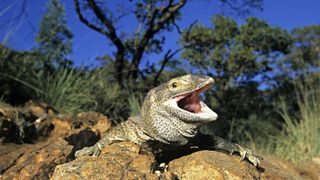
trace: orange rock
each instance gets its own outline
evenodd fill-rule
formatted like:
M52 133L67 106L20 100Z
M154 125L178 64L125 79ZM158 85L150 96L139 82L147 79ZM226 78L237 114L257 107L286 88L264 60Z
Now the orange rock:
M57 166L51 179L117 179L158 179L157 175L152 173L151 168L155 161L154 157L150 154L139 154L140 148L136 145L130 142L119 142L105 147L102 151L99 157L84 156L65 164Z
M298 171L294 172L290 170L286 169L275 163L270 162L267 160L263 160L261 163L261 167L257 168L245 161L241 162L239 161L239 157L235 156L231 156L227 154L219 152L213 151L199 151L187 156L182 157L174 160L170 162L168 170L178 177L178 179L215 179L219 180L228 179L295 179L299 179L299 175ZM290 165L294 168L296 167L293 164Z
M48 141L42 142L35 145L25 145L17 150L19 151L14 151L6 155L1 156L0 159L6 161L7 157L8 158L16 157L11 162L11 164L7 168L2 177L4 179L48 179L52 172L54 168L57 164L61 164L67 162L69 157L72 152L72 146L68 145L68 142L62 139L49 139ZM18 156L14 155L18 152ZM50 153L54 151L57 153Z
M77 114L77 118L83 123L90 125L93 124L92 130L98 133L102 136L110 129L112 124L110 120L107 117L100 113L89 111L91 112L81 112Z
M108 118L104 116L99 116L97 123L94 125L92 129L95 131L96 131L102 136L100 137L104 136L105 133L110 129L112 124L110 120L106 119Z
M54 126L54 131L53 129L52 135L56 136L68 134L70 133L70 130L72 130L72 124L65 119L59 118L53 118L51 121L51 122Z

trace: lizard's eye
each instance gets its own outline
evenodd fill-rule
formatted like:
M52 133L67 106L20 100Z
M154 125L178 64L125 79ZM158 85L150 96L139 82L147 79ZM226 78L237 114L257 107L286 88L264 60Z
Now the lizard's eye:
M171 85L172 88L174 88L178 87L178 83L177 82L173 82Z

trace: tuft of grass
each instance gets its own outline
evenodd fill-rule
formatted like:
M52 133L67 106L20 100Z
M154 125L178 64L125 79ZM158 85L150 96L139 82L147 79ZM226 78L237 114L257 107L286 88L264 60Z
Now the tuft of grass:
M2 94L0 97L0 104L3 103L5 103L5 98Z
M138 116L140 112L143 100L143 98L142 94L140 94L136 96L133 94L132 93L129 97L128 101L130 110L130 116Z
M280 106L280 113L285 122L283 131L280 135L273 138L274 144L274 154L284 159L289 160L297 164L301 164L305 163L315 157L320 155L320 139L319 141L320 133L320 84L318 80L317 82L312 85L309 85L302 82L297 83L296 90L298 105L299 108L298 117L294 117L289 114L287 105L283 100Z
M92 84L93 87L92 92L97 103L95 107L92 110L100 112L108 116L109 117L111 117L112 121L116 124L120 123L123 119L122 120L122 116L125 116L125 112L127 112L127 103L125 102L127 95L125 94L125 90L121 89L121 87L115 82L112 81L114 80L109 79L110 75L106 74L102 71L96 71L98 72L93 72L97 77L93 83Z
M89 73L83 73L82 70L60 68L54 75L50 76L46 76L43 80L38 80L42 83L41 90L46 94L39 94L40 98L41 99L49 104L55 108L60 112L65 113L74 113L85 110L89 109L95 102L93 95L91 94L92 90L92 84L94 81L94 77L89 75Z

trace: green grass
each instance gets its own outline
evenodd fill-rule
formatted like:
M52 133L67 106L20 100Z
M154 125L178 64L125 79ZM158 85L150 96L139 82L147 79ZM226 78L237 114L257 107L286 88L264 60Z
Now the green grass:
M46 102L55 108L62 113L74 113L86 110L95 105L95 100L92 93L94 77L90 77L87 73L82 73L82 71L74 69L68 69L60 68L54 75L50 76L44 77L45 78L40 80L43 86L39 85L42 90L46 94L39 94L39 98Z
M140 112L143 100L143 98L142 94L140 94L136 96L133 94L132 93L129 97L128 101L130 110L130 116L138 116Z
M127 110L127 102L125 102L127 96L126 91L119 86L111 77L111 75L107 73L102 69L103 70L99 70L92 72L92 75L96 77L94 81L91 85L93 86L92 93L97 104L96 105L92 110L102 113L106 115L111 118L113 122L117 124L118 123L122 121L123 119L121 118Z
M319 81L312 85L308 85L304 83L300 82L297 85L296 91L299 110L297 118L289 114L287 105L283 100L280 106L281 108L280 113L285 122L283 132L279 136L273 137L274 148L273 153L278 156L284 159L289 160L297 164L302 164L307 162L311 160L312 158L320 155L320 90L320 85Z

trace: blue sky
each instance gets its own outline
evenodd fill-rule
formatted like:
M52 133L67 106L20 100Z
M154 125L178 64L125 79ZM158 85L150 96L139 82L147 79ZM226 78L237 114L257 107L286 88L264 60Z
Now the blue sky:
M17 8L21 5L21 0L0 0L0 38L1 42L12 48L19 50L28 50L37 45L34 41L42 15L45 13L47 1L43 0L28 0L26 6L27 20L24 16L18 20L13 18L18 16L21 9ZM264 0L264 11L254 11L252 15L267 21L271 25L281 27L288 30L309 25L320 25L320 0ZM73 52L69 58L76 60L76 64L90 65L95 63L95 58L106 54L112 52L113 48L109 41L103 36L88 28L80 22L76 16L72 0L59 0L65 4L66 8L68 25L74 34L73 44ZM210 25L210 17L215 14L221 12L218 7L215 1L203 0L192 0L182 9L182 20L177 23L182 27L187 27L192 21L199 20L202 24ZM165 45L164 52L169 49L178 49L179 47L176 43L179 37L177 32L171 32L165 34L167 40ZM132 30L135 26L131 18L127 18L120 22L118 28L123 31ZM153 55L145 57L145 59L159 59L163 56L159 55ZM243 22L244 17L240 17L232 16L239 22ZM112 3L112 7L115 2L129 2L126 0L114 1Z

